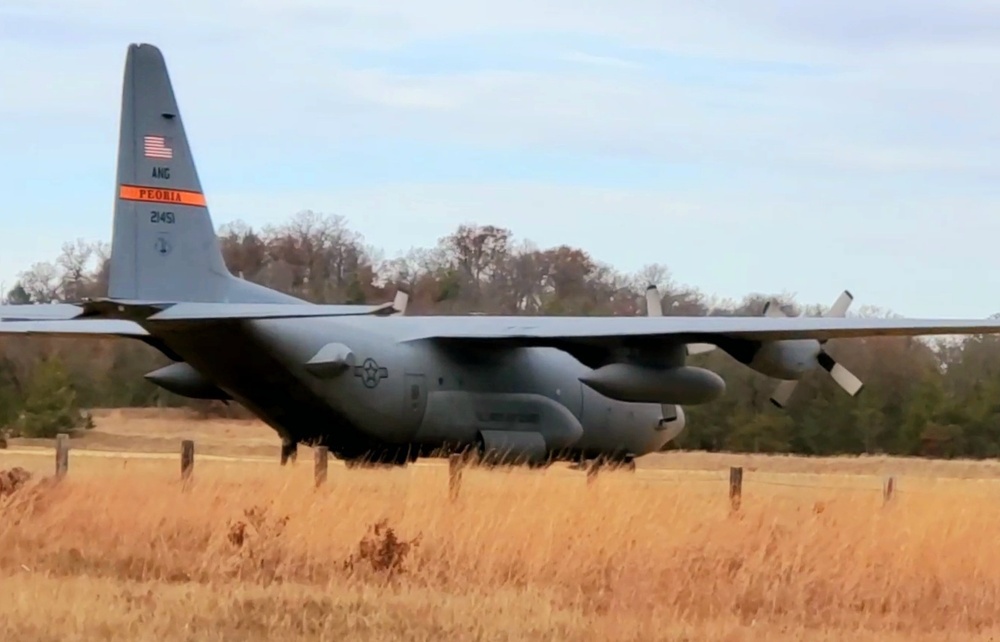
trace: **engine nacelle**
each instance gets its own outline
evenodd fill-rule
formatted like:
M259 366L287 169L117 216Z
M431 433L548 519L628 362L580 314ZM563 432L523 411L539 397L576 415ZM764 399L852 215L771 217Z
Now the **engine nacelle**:
M545 460L547 452L545 439L540 433L528 431L485 431L479 431L478 442L479 453L484 462L494 464L505 463L540 463Z
M189 398L215 400L231 400L230 396L207 379L191 366L185 362L177 362L146 374L143 377L162 388L178 395Z
M762 343L747 365L760 373L779 379L788 380L794 380L799 379L818 365L817 358L823 348L818 341L813 339L803 339L801 340L790 340L770 341Z
M626 363L608 364L579 378L582 382L604 396L624 402L643 403L660 403L694 405L710 402L720 396L726 389L725 381L715 372L701 368L689 366L658 368Z

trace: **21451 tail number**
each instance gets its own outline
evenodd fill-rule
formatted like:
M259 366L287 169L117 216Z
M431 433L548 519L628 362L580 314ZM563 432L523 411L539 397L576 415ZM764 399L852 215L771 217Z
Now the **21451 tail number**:
M164 211L165 212L157 211L151 211L150 222L152 223L175 224L175 216L174 212Z

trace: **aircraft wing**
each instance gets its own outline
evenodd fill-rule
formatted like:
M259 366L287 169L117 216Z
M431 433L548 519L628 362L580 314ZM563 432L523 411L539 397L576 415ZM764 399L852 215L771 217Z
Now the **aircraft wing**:
M854 338L874 336L905 336L983 334L1000 334L1000 319L878 319L830 317L598 317L466 316L387 317L384 322L400 321L404 323L399 335L402 341L437 340L475 344L499 343L516 346L555 346L568 342L607 346L686 342L716 343L721 340L771 341L777 340ZM124 304L119 316L110 309L118 302L106 301L91 309L90 305L0 306L0 334L38 334L130 336L148 336L147 332L127 317L142 318L152 322L225 321L292 318L332 318L350 316L389 316L394 309L391 303L376 306L200 303L178 303L165 306ZM54 308L46 311L34 312L39 308Z
M346 305L282 304L183 303L98 299L74 304L48 304L0 305L0 324L27 321L49 321L116 320L197 321L231 321L275 318L328 317L363 315L387 316L396 312L392 302L375 305Z
M248 320L278 318L333 317L367 315L387 315L394 311L393 303L375 305L334 305L270 303L254 304L210 303L176 303L147 317L151 321L211 321Z
M400 334L403 341L443 340L479 343L501 342L507 345L542 346L568 341L613 345L663 342L714 343L721 339L755 341L850 338L874 336L908 336L1000 333L1000 319L884 319L836 317L714 316L683 317L677 316L643 317L606 316L586 317L554 316L447 316L399 317L393 302L376 305L361 305L189 303L158 304L128 303L118 312L111 309L121 302L103 301L83 314L104 318L139 318L154 322L222 322L244 320L353 317L362 316L394 317L407 324Z
M149 333L135 322L116 319L41 319L26 321L17 320L11 321L0 321L0 335L41 335L57 337L95 338L102 337L150 338Z
M71 319L80 314L82 309L76 305L65 303L58 303L54 304L31 304L9 305L0 305L0 322L26 320L63 319Z
M536 346L555 345L566 341L610 345L668 342L700 342L713 343L723 339L754 341L851 338L875 336L900 336L986 334L1000 333L1000 320L875 319L832 317L494 317L424 317L403 335L404 341L443 340L470 343L500 342L509 345Z

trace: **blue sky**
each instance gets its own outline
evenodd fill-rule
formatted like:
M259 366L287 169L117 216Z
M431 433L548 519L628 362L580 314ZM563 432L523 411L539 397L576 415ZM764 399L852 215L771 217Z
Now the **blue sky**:
M6 0L0 8L0 182L4 195L0 280L9 285L32 262L54 259L64 240L109 238L122 67L128 42L153 42L165 53L216 225L239 218L257 226L283 221L300 209L339 214L389 257L433 243L465 221L502 225L544 247L568 242L628 272L657 261L668 266L675 280L729 298L760 291L795 293L800 301L829 303L846 287L859 301L910 316L981 317L1000 311L1000 81L1000 5L975 0L814 3L767 0L581 2L577 0L511 0L488 4L434 0L226 0L148 4L123 0Z

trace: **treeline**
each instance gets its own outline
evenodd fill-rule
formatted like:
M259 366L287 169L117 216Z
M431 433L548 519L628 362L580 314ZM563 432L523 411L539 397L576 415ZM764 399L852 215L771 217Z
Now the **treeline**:
M541 248L515 238L510 230L489 225L463 225L432 248L415 249L400 258L386 258L346 225L344 218L305 211L278 225L257 230L241 222L225 225L218 232L228 266L243 278L319 303L381 303L390 300L399 286L411 292L407 314L645 315L644 291L649 282L659 286L665 315L758 315L769 298L778 298L793 313L819 314L822 305L802 305L783 293L752 293L740 301L721 300L673 281L666 266L653 264L636 274L625 274L574 247ZM866 382L864 392L851 399L822 372L812 374L800 383L789 409L775 410L767 400L777 382L746 368L718 350L691 360L719 372L728 382L728 392L716 402L688 409L688 428L678 441L679 448L813 454L860 453L986 457L1000 456L1000 338L976 336L957 343L888 337L829 343L829 351ZM0 339L0 423L14 433L44 434L82 423L80 408L187 404L207 413L241 413L240 408L179 398L146 382L141 375L167 362L161 355L140 343L127 341L46 339ZM5 296L8 303L44 303L107 295L108 243L69 242L53 261L32 265ZM885 317L889 312L863 306L856 314Z

